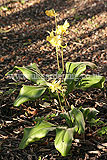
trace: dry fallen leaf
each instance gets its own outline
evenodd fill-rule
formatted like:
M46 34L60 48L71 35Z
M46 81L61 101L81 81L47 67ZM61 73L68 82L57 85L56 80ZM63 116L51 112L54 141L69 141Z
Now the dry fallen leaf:
M0 59L1 62L4 62L4 58L2 56Z

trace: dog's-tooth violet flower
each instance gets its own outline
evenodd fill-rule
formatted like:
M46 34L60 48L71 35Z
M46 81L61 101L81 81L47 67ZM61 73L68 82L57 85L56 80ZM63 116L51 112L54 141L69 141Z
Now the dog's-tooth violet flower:
M66 31L70 25L69 24L67 20L66 20L63 25L58 25L56 29L56 34L60 35L64 33L66 33Z
M49 41L50 42L52 46L56 47L61 46L62 40L61 36L59 35L57 35L55 36L52 30L51 32L47 32L51 35L49 36L47 36L47 41Z
M54 17L58 15L56 14L54 9L50 9L52 10L46 10L45 13L47 16L52 17Z
M58 82L54 80L53 81L52 83L48 83L49 88L50 88L52 93L58 90L62 90L62 86L59 84L61 83L60 80Z

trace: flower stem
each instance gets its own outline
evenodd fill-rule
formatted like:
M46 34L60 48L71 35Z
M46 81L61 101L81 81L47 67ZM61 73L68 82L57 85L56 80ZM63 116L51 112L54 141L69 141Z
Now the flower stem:
M58 51L58 47L56 47L56 52L57 60L58 70L60 70L59 64Z
M62 105L61 104L60 96L59 95L58 90L57 92L58 98L61 110L63 110L64 109Z
M61 47L62 60L62 68L64 72L64 66L63 53L63 47Z
M57 19L55 14L55 25L57 29Z
M62 59L62 68L64 72L64 66L63 53L63 47L61 47L61 51ZM62 42L63 40L63 34L61 36L62 38Z

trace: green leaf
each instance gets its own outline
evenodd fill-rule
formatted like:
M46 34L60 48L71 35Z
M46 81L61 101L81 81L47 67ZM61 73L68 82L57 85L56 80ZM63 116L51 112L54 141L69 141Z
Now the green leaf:
M24 85L21 89L19 95L16 99L14 103L14 106L18 106L23 103L27 101L34 100L38 98L45 92L46 88L46 87L32 86L28 86Z
M100 117L99 119L90 118L92 119L88 122L91 124L91 127L94 123L94 125L98 122L100 121Z
M66 73L71 73L72 74L74 70L75 69L81 65L85 65L91 67L92 69L96 68L96 65L94 63L90 62L67 62L66 65Z
M72 77L75 77L71 75L70 77L70 73L69 75L66 75L65 86L67 82L67 89L65 94L67 95L68 94L73 90L74 90L75 86L75 82L74 79L76 79Z
M98 129L98 134L101 136L105 135L103 134L107 135L107 126L102 127L99 131Z
M32 64L27 66L28 69L32 69L33 70L40 75L41 75L42 78L43 76L41 72L37 66L36 63L34 63Z
M86 70L86 66L88 66L92 68L95 68L96 66L96 65L90 62L67 62L66 65L66 75L64 81L66 83L67 83L68 90L67 88L68 92L68 93L72 91L74 88L75 90L76 85L77 85L79 80L81 79L80 75Z
M79 134L84 133L85 129L85 123L83 114L80 110L76 108L72 105L71 107L71 111L70 109L69 114L68 113L64 113L60 115L64 118L65 118L68 125L68 126L73 127L71 126L76 126L75 130L76 128Z
M64 112L59 115L66 120L67 125L71 128L72 127L72 121L73 121L72 117L70 116L72 111ZM69 113L68 112L69 112Z
M75 77L78 78L86 69L86 65L82 64L82 66L81 64L76 72Z
M16 66L12 69L14 70L9 71L6 75L6 76L9 75L13 74L13 72L17 71L15 70L20 70L27 79L33 82L34 82L39 85L46 85L47 83L44 78L42 74L35 63L34 63L30 65L25 67L20 67Z
M19 146L20 149L24 149L28 144L32 142L37 141L46 136L46 134L50 131L54 131L52 130L56 129L55 125L52 124L48 122L44 121L42 121L39 125L39 123L35 126L32 128L25 128L24 130L24 134L21 142Z
M55 143L54 144L56 149L60 152L62 156L67 156L67 155L70 150L73 138L74 130L75 132L75 127L73 128L65 128L67 129L57 128L56 130L56 134Z
M9 95L13 94L16 90L16 88L14 89L9 89L8 91L4 92L4 95Z
M60 70L58 70L57 74L59 75L63 73L63 69L61 67Z
M67 62L66 65L66 75L64 81L64 82L68 84L68 86L69 90L73 90L75 83L74 82L75 78L75 74L74 70L81 64L76 63L78 62L71 63L73 62Z
M86 70L86 66L88 66L92 68L95 68L96 66L96 65L90 62L67 62L66 65L66 75L64 80L67 85L67 89L68 93L72 91L74 89L82 89L84 90L90 87L95 88L102 88L104 87L104 83L105 79L103 76L91 75L85 77L79 76Z
M83 111L82 112L84 116L84 119L87 120L88 118L88 114L89 116L90 110L87 108L83 108L79 110Z
M104 83L105 79L103 76L93 75L88 75L90 76L83 77L80 81L77 86L77 88L82 89L86 89L90 87L95 88L103 88L104 87Z
M78 127L78 132L79 134L84 133L85 129L85 123L83 113L78 109L74 107L71 113L72 116L73 114L75 122Z
M89 107L87 108L81 108L81 110L84 116L84 120L85 118L88 122L89 121L93 118L96 118L96 115L100 112L94 108Z

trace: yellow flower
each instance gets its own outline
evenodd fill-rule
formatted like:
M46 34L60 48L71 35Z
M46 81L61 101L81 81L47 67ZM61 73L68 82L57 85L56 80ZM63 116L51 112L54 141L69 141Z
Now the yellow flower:
M50 35L51 36L47 36L47 41L49 41L50 42L52 46L57 47L57 46L61 46L62 40L60 35L56 35L55 37L53 30L50 32L49 31Z
M52 83L48 83L49 88L50 88L52 93L58 90L62 90L62 86L60 85L60 81L56 82L58 81L53 80L53 82Z
M50 9L52 10L47 10L45 11L46 15L50 17L54 17L58 15L56 14L54 9Z
M68 30L69 24L67 21L67 19L63 25L58 25L56 30L56 34L60 35L64 33L66 33L67 28Z

